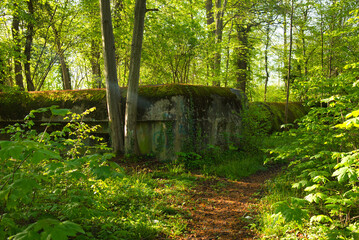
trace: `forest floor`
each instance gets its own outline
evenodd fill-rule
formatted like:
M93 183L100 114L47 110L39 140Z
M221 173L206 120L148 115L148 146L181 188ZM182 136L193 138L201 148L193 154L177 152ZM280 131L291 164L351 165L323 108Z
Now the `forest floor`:
M177 239L209 240L220 239L232 240L247 239L254 239L259 238L252 229L250 224L255 224L255 217L259 208L259 200L263 195L265 190L264 185L265 181L274 177L279 171L278 167L270 170L264 171L251 176L240 181L232 181L227 179L217 178L210 178L203 181L198 181L197 185L189 193L192 200L190 205L185 206L186 210L190 212L191 219L187 227L188 233Z
M256 224L256 215L260 208L260 198L265 195L265 182L270 179L274 178L280 171L282 167L272 167L267 170L258 172L251 176L238 181L234 181L224 178L194 174L191 175L196 179L192 187L186 190L183 197L188 200L181 208L186 212L188 222L186 230L182 235L174 237L177 240L215 240L215 239L232 240L259 239L251 225ZM158 163L153 165L147 163L145 166L141 164L130 164L129 167L136 171L150 169L149 172L155 171L162 168Z

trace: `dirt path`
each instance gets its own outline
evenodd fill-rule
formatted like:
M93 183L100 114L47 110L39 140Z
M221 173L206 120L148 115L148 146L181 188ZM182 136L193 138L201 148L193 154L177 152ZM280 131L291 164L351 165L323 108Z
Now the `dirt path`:
M247 226L252 222L253 217L256 213L257 206L261 191L264 185L265 180L272 178L279 170L273 170L260 173L252 176L242 181L232 181L224 179L206 179L199 181L197 186L190 192L192 203L186 206L186 210L189 211L192 219L187 228L189 232L180 238L178 238L183 240L188 239L198 240L227 239L225 240L253 239L256 237L254 232Z

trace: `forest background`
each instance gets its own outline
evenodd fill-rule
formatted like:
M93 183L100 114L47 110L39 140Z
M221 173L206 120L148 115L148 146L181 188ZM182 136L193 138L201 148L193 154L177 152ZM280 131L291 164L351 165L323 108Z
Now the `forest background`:
M142 55L140 85L178 83L225 86L238 88L246 92L250 100L284 101L287 82L289 82L292 100L308 100L332 95L345 83L353 82L358 55L358 20L357 15L358 3L354 1L265 1L257 0L245 1L217 0L165 1L157 0L147 2L147 9L157 9L146 14ZM0 9L0 84L4 86L17 86L21 91L93 88L104 87L104 81L99 2L94 0L74 1L58 1L18 0L16 1L1 1ZM121 86L127 86L129 70L131 43L134 15L134 1L116 0L111 2L116 50L118 81ZM343 81L343 74L347 74L351 80Z

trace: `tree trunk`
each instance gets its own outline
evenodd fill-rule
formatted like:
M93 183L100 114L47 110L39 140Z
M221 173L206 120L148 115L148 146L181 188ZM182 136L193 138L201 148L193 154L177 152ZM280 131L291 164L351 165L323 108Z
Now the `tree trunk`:
M207 26L209 31L209 35L208 37L210 41L210 45L215 45L214 39L216 34L216 30L213 25L215 21L214 19L213 2L212 0L206 0L206 14ZM213 56L211 56L210 51L207 51L208 55L207 54L208 59L207 70L207 79L211 78L212 80L212 84L215 85L216 85L215 81L213 79L215 74L214 73L215 66L214 65L214 60Z
M55 41L57 49L58 57L59 55L61 69L63 84L63 89L65 90L72 89L71 84L70 74L69 71L66 61L60 38L59 34L55 26L52 26L52 28L54 32Z
M68 67L66 62L65 57L62 51L60 51L59 54L60 63L61 67L62 78L63 84L63 88L64 90L68 90L72 89L71 84L70 75Z
M223 22L224 8L226 7L227 1L227 0L224 1L223 8L222 7L222 1L220 0L216 0L216 19L215 40L215 45L216 49L214 59L214 78L213 85L218 86L220 86L221 80L220 82L221 68L221 61L222 53L221 55L222 50L221 47L223 36Z
M288 66L288 70L287 81L286 96L285 115L285 124L289 123L288 122L288 109L289 103L290 85L291 66L292 44L293 42L293 18L294 4L294 0L292 0L291 3L290 22L290 38L289 47Z
M53 66L58 59L58 57L56 54L55 56L51 58L50 62L47 67L46 69L41 76L39 83L37 84L36 91L40 91L44 83L46 78L51 70Z
M304 10L303 13L302 19L304 23L303 24L304 26L300 26L300 31L302 43L302 49L303 59L304 75L303 73L304 79L307 79L308 73L307 48L305 35L305 24L307 23L308 15L308 8Z
M206 0L206 14L207 22L207 26L211 28L212 24L214 23L213 8L213 4L212 0ZM215 33L213 30L212 33Z
M92 40L91 45L91 54L90 59L92 74L93 88L102 88L101 70L100 63L100 53L99 51L97 42L94 40Z
M284 8L283 25L283 34L284 44L283 61L284 65L283 72L283 80L285 84L286 89L287 88L287 84L286 86L287 80L287 68L288 70L287 61L287 55L288 57L287 48L287 13L286 6L287 0L284 0L284 4L285 4Z
M238 25L237 28L237 37L240 45L237 49L238 53L237 54L237 87L245 93L246 91L246 87L248 79L248 68L249 56L249 52L248 31L249 33L251 27Z
M334 45L334 38L333 34L335 30L335 22L337 21L336 16L332 16L330 20L329 27L329 51L328 74L327 78L332 78L333 76L333 69L334 53L334 49L333 51ZM331 6L335 6L337 2L336 0L333 0L331 4Z
M210 67L212 72L211 77L213 78L212 85L219 86L221 82L219 78L221 74L221 56L222 58L221 49L221 45L223 37L223 21L224 9L226 8L227 0L225 0L222 7L222 0L215 0L215 14L213 10L213 0L206 0L207 25L210 30L210 39L214 38L214 45L215 49L214 52L214 56L209 57ZM212 26L215 22L215 28ZM215 19L214 16L215 15Z
M226 72L225 77L225 81L224 82L226 88L228 84L228 75L229 67L230 51L230 45L229 47L231 40L231 36L233 28L233 19L231 22L231 25L228 35L227 49L226 64L226 68L225 72Z
M3 57L0 51L0 85L5 85L6 81L5 70L5 66L4 61L2 57ZM1 88L0 90L1 92Z
M107 107L108 111L109 123L111 131L111 136L113 151L117 155L123 152L123 130L121 108L121 94L117 79L115 48L113 30L111 17L110 0L100 0L101 25L103 44L103 52L105 67L106 89Z
M321 49L321 57L320 55L321 59L322 74L324 77L324 35L323 18L322 13L320 13L320 33Z
M265 51L265 69L266 75L265 80L264 97L264 102L266 102L267 98L267 92L269 77L268 64L268 54L270 39L270 35L269 37L270 31L270 25L268 22L268 25L266 27L266 34Z
M33 81L31 77L31 70L30 66L31 54L33 40L34 30L34 21L33 16L34 18L34 13L33 0L28 0L27 2L29 14L30 14L30 19L28 20L26 36L26 41L25 45L24 54L26 58L24 65L25 75L27 86L27 90L30 91L34 91L35 89Z
M16 10L17 8L17 4L14 4L15 11L14 14L12 24L12 31L13 39L15 44L14 51L15 56L14 57L14 65L15 81L17 85L22 91L24 90L23 77L22 73L21 56L21 49L19 35L19 28L20 20L18 16L18 14Z
M131 49L129 76L126 103L125 126L125 154L139 154L138 150L136 134L137 112L138 89L140 73L140 68L142 45L143 40L144 24L144 20L146 12L146 0L136 0L135 8L134 25L132 42Z

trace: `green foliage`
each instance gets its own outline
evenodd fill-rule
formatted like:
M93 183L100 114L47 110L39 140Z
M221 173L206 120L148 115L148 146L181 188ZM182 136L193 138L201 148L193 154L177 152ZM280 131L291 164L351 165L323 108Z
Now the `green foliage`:
M178 156L177 160L179 164L183 164L186 169L193 170L197 170L202 168L205 163L205 161L202 157L202 156L194 152L180 152L176 154L178 155Z
M46 239L61 240L66 240L70 237L76 236L77 233L85 233L83 229L77 224L67 221L61 222L57 220L47 218L49 219L43 219L36 222L30 225L23 231L9 238L11 239L18 240Z
M260 136L267 135L271 131L272 127L272 114L268 108L260 103L251 103L247 109L245 109L240 113L242 118L242 129L241 136L245 142L242 145L245 147L249 146L254 146L258 144L257 140L259 140Z
M305 200L297 198L291 198L289 203L286 201L281 201L274 204L274 211L275 213L279 213L284 217L285 221L291 222L292 221L299 222L297 223L302 223L303 219L307 218L308 214L305 210L301 209L306 205L307 202Z
M266 101L269 102L285 102L286 100L286 96L284 86L270 85L269 84L267 91ZM264 86L260 84L258 84L254 87L253 92L254 93L250 92L249 98L251 101L258 102L263 102L264 100Z
M256 173L260 171L266 170L266 168L263 163L264 163L265 156L264 152L260 151L251 151L249 152L228 150L226 151L222 151L218 160L216 164L210 165L204 169L205 174L215 175L221 177L225 177L234 180L238 180L247 177Z
M101 157L96 152L103 151L108 148L102 144L97 144L93 147L83 144L86 139L91 138L95 141L102 141L98 137L90 136L98 127L89 127L82 124L81 118L93 111L92 109L81 114L72 114L70 123L61 130L47 133L48 123L43 132L39 133L31 129L34 124L32 120L39 113L49 112L54 116L65 116L70 114L69 109L58 109L54 106L31 111L26 117L24 124L16 124L3 129L3 133L12 134L11 141L0 141L0 158L3 163L0 173L1 181L0 195L3 212L1 216L0 229L1 236L6 237L23 228L22 226L32 222L38 218L46 218L29 225L27 228L13 236L14 239L65 239L69 236L75 236L77 232L83 233L82 227L70 221L59 221L55 218L68 219L67 213L69 210L68 205L76 196L76 188L86 184L78 180L94 177L108 175L108 169L102 169L108 164L106 160L113 156L106 154ZM56 199L62 198L68 194L62 201L56 203ZM73 139L64 136L75 135ZM84 201L78 198L78 204Z
M295 228L301 231L305 228L307 236L315 236L315 238L332 239L355 239L357 235L356 219L359 215L359 190L358 185L359 181L358 140L359 131L358 118L358 88L353 86L347 95L337 95L327 99L328 106L324 108L313 108L306 117L298 123L299 127L272 137L273 141L277 141L277 147L269 150L273 161L290 161L285 174L280 177L280 182L271 188L276 189L274 193L268 197L270 202L274 204L274 213L280 213L288 224L292 221L296 222ZM265 222L264 232L273 232L275 227ZM290 184L291 189L283 188L284 184ZM274 214L269 222L275 221ZM274 194L282 196L275 199ZM301 198L300 202L291 200ZM282 233L276 233L286 235Z
M26 117L24 123L12 125L2 130L3 133L11 134L11 141L0 141L0 158L2 162L0 169L0 239L7 239L98 239L156 239L159 235L175 236L181 233L185 228L186 224L180 213L176 214L169 212L162 213L162 209L173 203L168 203L167 195L174 195L184 189L177 186L161 193L163 181L141 173L137 173L132 176L124 174L124 170L112 160L113 156L102 139L95 135L98 126L88 126L82 122L83 118L92 113L95 109L90 109L81 114L72 113L67 109L62 109L52 106L31 111ZM55 117L61 117L69 118L69 123L62 128L49 129L53 127L51 123L45 124L43 132L37 132L31 128L35 125L33 119L40 114L49 114Z
M241 113L242 121L242 133L244 140L248 139L249 144L251 140L257 139L261 140L259 136L283 130L283 126L285 123L285 103L273 102L264 103L262 102L253 102L249 104L248 109L243 109ZM291 102L288 106L288 124L293 125L298 120L307 114L308 108L302 104L297 102Z
M168 169L173 172L196 171L208 175L213 175L221 177L225 177L233 180L237 180L252 175L258 171L267 169L263 165L263 164L266 157L264 152L258 148L263 145L244 149L241 150L232 143L228 148L224 148L217 146L210 145L199 153L191 152L181 152L177 153L177 158ZM262 135L262 141L265 136Z

